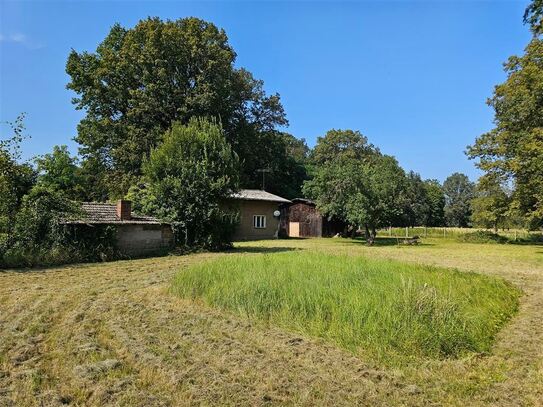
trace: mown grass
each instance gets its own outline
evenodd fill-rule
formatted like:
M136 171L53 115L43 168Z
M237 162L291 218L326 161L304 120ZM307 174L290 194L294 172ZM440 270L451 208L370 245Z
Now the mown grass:
M499 278L435 267L401 263L396 261L306 251L256 255L234 255L195 265L176 274L171 291L182 297L202 301L206 304L308 335L324 338L356 353L395 363L418 357L442 358L457 357L468 352L485 352L490 349L495 335L503 324L515 313L518 306L519 290Z

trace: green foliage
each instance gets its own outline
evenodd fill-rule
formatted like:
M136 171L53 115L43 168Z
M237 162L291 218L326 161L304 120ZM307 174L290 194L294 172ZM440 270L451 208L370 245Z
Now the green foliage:
M260 173L256 170L263 169L270 170L265 175L265 190L288 199L301 196L301 188L304 180L308 179L306 168L309 149L304 139L298 139L287 133L269 132L258 133L251 148L244 156L243 163L244 170L241 176L241 184L246 188L253 188L260 189L262 185L262 179Z
M436 180L426 180L424 183L424 187L426 191L427 207L426 219L425 220L424 225L432 227L441 226L445 225L445 216L444 212L445 202L445 197L441 184Z
M29 267L88 261L110 260L119 257L115 248L116 230L114 226L106 225L95 225L91 226L66 224L70 219L80 217L81 211L79 205L66 198L64 194L37 185L24 197L21 207L16 216L14 226L4 241L0 245L0 267Z
M543 100L540 96L543 91L543 41L536 36L528 45L523 56L511 56L505 66L507 77L506 81L495 88L494 95L487 102L495 111L495 128L489 132L478 137L474 145L468 148L468 157L478 160L477 166L491 176L506 182L510 181L515 187L512 197L511 207L526 215L533 227L543 226ZM540 25L540 11L536 12L537 20Z
M314 178L304 184L304 193L315 201L320 211L326 216L344 221L355 229L360 226L365 227L367 238L372 242L375 237L377 228L388 226L401 218L403 207L403 191L405 187L405 174L393 157L376 155L366 162L347 159L343 162L339 160L333 160L328 163L317 168Z
M506 243L510 240L507 237L499 235L499 234L487 231L474 231L476 232L471 232L459 235L456 239L460 242L469 243Z
M543 0L533 0L526 9L524 15L524 23L530 25L531 32L535 35L539 35L543 34Z
M54 146L53 152L37 158L35 160L38 172L38 177L37 184L41 187L57 193L61 193L69 199L76 200L86 200L86 185L83 184L83 179L75 157L70 156L67 146Z
M0 138L0 198L0 234L8 234L14 222L16 214L21 204L24 195L31 189L35 182L36 175L34 170L28 163L20 163L20 144L25 139L24 130L25 130L24 121L25 115L21 114L15 121L6 123L10 128L12 134L7 137Z
M181 297L201 300L210 305L305 334L324 338L350 350L391 362L395 358L406 360L416 357L444 358L461 356L469 352L485 352L490 350L494 336L517 309L519 292L505 281L488 276L433 267L342 255L333 255L310 251L248 256L231 256L195 265L177 274L171 290Z
M466 175L459 173L454 173L446 179L443 185L443 190L445 198L445 207L444 209L446 221L448 226L459 227L465 227L470 226L471 206L471 200L473 199L474 189L474 184L470 181Z
M325 216L343 221L352 226L353 232L359 227L365 227L368 242L372 243L376 233L376 229L400 221L404 207L405 174L394 158L390 156L382 155L360 132L348 130L331 130L324 137L320 137L311 155L311 161L313 165L313 178L304 183L303 192L317 203L317 207Z
M510 198L507 192L497 179L492 177L482 176L478 182L475 189L475 198L471 201L472 211L472 221L475 226L487 228L493 228L495 232L501 227L509 226L508 218L510 203Z
M403 194L404 200L403 216L405 220L405 224L412 227L420 225L427 225L427 221L429 217L430 207L429 197L428 199L426 185L419 174L410 171L406 177L405 189Z
M106 185L110 196L122 196L141 173L141 163L151 150L159 145L165 132L169 130L173 122L187 123L192 117L219 117L224 127L226 139L241 158L241 171L245 182L258 182L259 174L254 172L254 168L266 168L272 164L261 148L269 148L263 142L268 139L280 144L280 134L274 130L278 125L288 124L278 94L267 96L263 89L263 82L254 78L248 71L234 67L236 54L229 43L226 33L211 23L192 17L173 21L150 18L138 22L134 28L126 29L116 23L94 53L71 51L66 68L71 80L67 87L77 93L74 103L78 109L85 109L86 115L79 125L76 139L82 146L81 151L85 158L94 160L93 169L101 171L96 175L101 178L99 186ZM282 154L282 149L272 149L275 154ZM282 173L275 174L279 179Z
M143 169L146 185L131 189L129 196L135 203L134 209L160 217L173 223L178 242L187 247L219 248L230 243L235 223L235 216L223 206L226 197L232 192L238 190L238 158L227 142L220 126L214 122L203 119L191 119L187 125L174 123L171 130L165 134L163 143L152 151L148 160L144 162Z
M333 161L337 161L341 162L348 161L365 161L371 157L379 154L379 150L367 142L369 140L358 131L348 130L336 130L334 129L327 132L324 137L318 137L316 145L311 154L311 161L312 165L319 166L327 164Z

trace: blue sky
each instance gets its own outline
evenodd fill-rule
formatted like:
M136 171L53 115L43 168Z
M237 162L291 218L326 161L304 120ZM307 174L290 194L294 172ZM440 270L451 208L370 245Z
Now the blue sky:
M501 64L511 55L521 53L530 38L529 29L522 24L522 15L528 1L370 1L348 2L218 2L130 1L60 2L39 1L12 2L0 0L0 121L12 120L21 112L27 112L27 133L33 137L23 145L25 157L46 153L56 144L67 144L74 154L78 147L72 140L76 133L76 125L84 113L75 110L71 103L72 93L64 88L69 79L64 71L69 49L93 51L115 22L131 28L139 19L151 16L172 19L195 16L208 20L225 29L238 56L236 64L250 70L256 77L264 80L267 92L280 94L290 123L287 131L313 145L317 137L332 128L349 128L359 130L384 152L395 156L406 170L418 171L424 178L436 178L442 181L452 172L459 171L476 180L478 172L462 152L478 135L492 128L493 111L484 103L495 85L506 79Z

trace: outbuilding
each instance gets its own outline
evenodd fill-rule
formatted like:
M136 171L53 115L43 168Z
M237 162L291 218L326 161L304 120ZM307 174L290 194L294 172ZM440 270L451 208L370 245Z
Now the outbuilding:
M116 231L116 248L123 256L137 257L149 255L165 251L173 247L174 243L174 235L170 224L149 216L144 216L133 213L131 207L131 201L125 200L120 200L116 203L105 203L85 202L81 203L82 216L65 222L80 229L83 234L86 228L108 225L114 226Z
M290 203L282 205L281 210L281 235L291 237L314 237L333 236L344 231L345 227L344 223L336 220L324 218L317 208L315 202L302 198L294 198Z
M239 212L239 222L234 235L234 241L247 240L270 239L277 238L279 234L280 218L280 205L285 204L289 204L291 201L281 197L262 190L244 189L230 195L230 200L236 205Z

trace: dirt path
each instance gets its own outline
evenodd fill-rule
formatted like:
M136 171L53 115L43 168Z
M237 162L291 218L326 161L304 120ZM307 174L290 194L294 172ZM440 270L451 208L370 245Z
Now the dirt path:
M466 405L537 405L543 398L543 269L537 256L530 260L497 258L492 272L514 279L526 292L519 315L500 335L492 355L454 361L433 361L399 370L380 369L330 345L260 325L174 297L167 292L168 283L175 272L189 264L223 254L200 254L194 255L58 268L40 272L0 272L0 406L51 405L285 405ZM430 249L394 252L392 247L370 253L410 261L447 264L455 259L449 250L448 257ZM289 244L308 249L341 249L366 255L365 248L325 243L297 241ZM475 253L468 268L478 270L481 256L491 258L496 254ZM279 243L267 242L246 246L272 249ZM515 271L504 266L515 263Z

